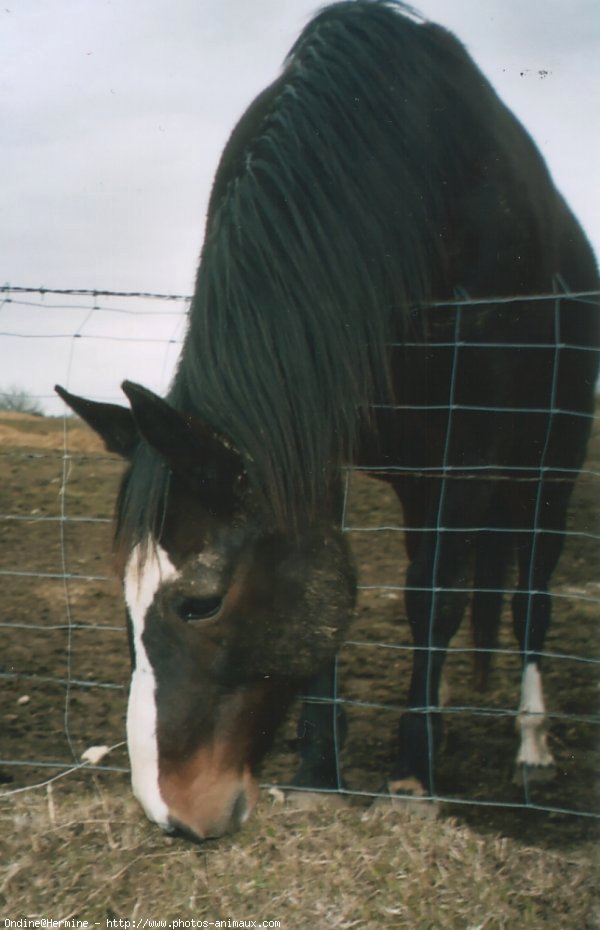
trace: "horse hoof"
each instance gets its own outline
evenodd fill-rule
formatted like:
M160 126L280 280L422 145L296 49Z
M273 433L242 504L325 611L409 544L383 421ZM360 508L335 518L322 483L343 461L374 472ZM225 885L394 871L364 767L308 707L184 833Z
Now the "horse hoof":
M287 807L302 811L312 811L328 809L345 809L351 804L347 795L332 791L326 791L295 789L282 790L276 788L269 791L276 801L283 801Z
M298 810L310 811L328 808L339 809L349 806L350 802L348 796L332 790L325 790L296 788L284 789L276 787L268 788L268 794L273 802L277 804L284 804L288 807Z
M381 793L372 803L367 813L393 810L400 811L424 820L436 820L439 814L439 806L429 795L421 783L415 778L409 778L388 782Z
M515 786L522 787L530 783L543 784L552 781L556 776L556 766L554 763L533 765L526 765L521 763L516 766L512 781Z
M412 798L426 798L428 795L427 791L417 777L408 777L387 782L386 788L392 798L398 796Z

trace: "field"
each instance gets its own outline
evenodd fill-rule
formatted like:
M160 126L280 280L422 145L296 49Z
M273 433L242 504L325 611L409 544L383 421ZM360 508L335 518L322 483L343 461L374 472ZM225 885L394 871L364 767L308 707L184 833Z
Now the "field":
M555 613L543 678L551 716L550 739L559 768L554 782L524 791L512 784L519 671L507 611L489 690L482 695L471 690L468 623L457 637L448 662L447 742L437 770L438 820L389 805L373 811L365 794L354 797L347 808L307 811L265 790L255 818L239 835L196 848L163 837L149 825L129 795L126 752L122 745L128 664L119 587L111 572L110 517L121 467L78 422L4 414L0 419L0 524L3 573L0 730L0 899L3 916L74 917L101 922L114 916L126 919L280 920L283 930L308 927L505 928L600 927L600 912L594 909L596 838L599 812L598 789L597 664L599 603L598 482L593 474L582 475L573 498L568 544L554 579ZM401 526L401 514L388 488L368 478L352 477L348 523L360 570L361 595L355 624L340 657L340 694L347 699L350 731L341 759L347 782L356 792L377 792L385 776L398 714L405 696L410 642L400 593L379 587L400 584L405 566L401 532L368 531L376 526ZM265 784L285 784L293 773L295 728L293 713L262 773ZM69 771L87 747L100 744L116 746L97 768ZM594 436L586 469L599 473L600 435Z

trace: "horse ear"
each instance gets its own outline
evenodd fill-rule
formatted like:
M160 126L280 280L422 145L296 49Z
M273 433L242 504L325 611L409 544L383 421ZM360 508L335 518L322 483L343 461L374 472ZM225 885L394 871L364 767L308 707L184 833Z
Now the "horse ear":
M83 419L103 440L108 451L116 453L125 458L130 459L139 441L139 434L131 411L127 408L112 404L96 402L70 393L60 386L56 384L55 391L75 413Z
M233 483L245 472L240 454L224 438L194 416L177 411L169 403L141 385L125 381L121 386L130 403L133 417L139 433L165 460L173 472L192 481L199 491L204 487L210 492L216 489L231 490Z

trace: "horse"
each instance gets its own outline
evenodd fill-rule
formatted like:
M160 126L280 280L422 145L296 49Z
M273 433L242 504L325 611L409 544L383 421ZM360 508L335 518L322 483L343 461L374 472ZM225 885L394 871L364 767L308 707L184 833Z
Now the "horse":
M527 778L551 776L554 762L547 739L540 661L551 610L549 583L563 545L567 503L584 458L593 412L599 343L597 306L598 274L592 250L529 135L497 95L456 37L394 0L342 0L318 13L296 40L278 77L253 101L232 132L215 174L187 334L167 398L126 380L122 386L129 406L93 402L57 386L58 394L128 463L116 503L115 552L123 583L132 666L126 723L133 790L151 821L199 841L235 830L247 819L258 797L258 768L295 696L304 695L299 732L300 763L293 785L306 789L342 790L337 754L346 724L334 694L334 659L352 621L357 582L347 537L342 530L343 476L348 466L362 469L391 484L404 510L408 561L405 607L415 647L406 711L401 717L385 790L392 796L430 797L442 730L439 689L445 652L461 621L470 587L476 652L486 660L496 641L506 572L516 562L518 576L511 606L523 667L517 770Z

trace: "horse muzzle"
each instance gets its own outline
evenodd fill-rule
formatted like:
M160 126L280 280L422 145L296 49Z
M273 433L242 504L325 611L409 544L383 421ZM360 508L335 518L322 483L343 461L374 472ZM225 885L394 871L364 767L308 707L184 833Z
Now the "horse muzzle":
M170 817L167 825L164 829L165 834L177 838L182 838L198 844L206 840L218 838L236 832L249 816L254 805L250 800L247 793L243 790L238 795L229 814L221 817L216 820L210 817L201 823L195 823L191 826L183 823L174 817Z
M197 842L235 832L249 817L256 803L259 793L258 785L247 766L240 771L223 769L214 765L214 756L208 759L206 753L199 752L186 765L159 776L159 790L168 812L166 825L161 823L167 834L185 837Z

